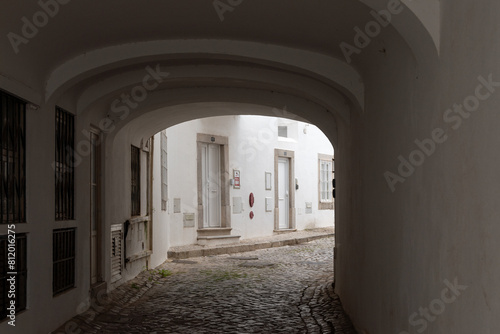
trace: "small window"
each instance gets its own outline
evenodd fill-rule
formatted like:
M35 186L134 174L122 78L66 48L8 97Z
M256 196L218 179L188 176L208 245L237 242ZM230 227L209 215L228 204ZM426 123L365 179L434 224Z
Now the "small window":
M162 131L161 134L161 187L161 200L162 198L161 209L165 212L167 208L168 196L168 180L167 157L167 137L165 131Z
M16 234L15 239L15 263L14 267L10 267L8 261L14 249L8 249L11 244L7 235L0 236L0 311L0 321L6 318L8 314L8 307L11 301L9 297L10 282L6 280L14 276L15 278L15 297L16 313L26 309L27 289L27 249L26 234ZM17 274L8 274L13 272Z
M74 219L74 143L75 129L74 120L74 116L68 112L60 108L56 107L55 144L55 218L57 221Z
M330 161L321 161L320 164L320 174L321 194L320 201L323 202L330 202L332 199L332 184L331 180L332 170L332 162Z
M0 128L1 146L2 152L0 156L0 224L24 223L26 221L25 216L26 203L25 192L26 188L25 173L25 124L26 104L22 101L10 95L0 91Z
M131 215L136 216L140 215L141 211L140 180L140 149L134 146L131 146Z
M278 126L278 136L281 137L287 138L288 136L288 127L286 126Z
M319 162L319 209L333 209L333 187L332 183L333 177L333 161L332 156L320 155Z
M53 231L53 294L54 296L58 294L74 287L75 285L75 228L69 228L67 229L57 229Z

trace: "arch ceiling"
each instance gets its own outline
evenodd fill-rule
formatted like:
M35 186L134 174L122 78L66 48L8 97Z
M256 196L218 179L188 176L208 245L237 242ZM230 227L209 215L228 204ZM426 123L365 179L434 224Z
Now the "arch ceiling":
M0 40L0 85L35 103L56 102L63 96L72 100L78 112L84 112L92 106L111 101L119 94L138 84L146 65L158 65L172 73L158 90L202 86L211 89L225 87L272 92L305 100L348 123L350 112L362 112L364 105L363 73L382 59L380 48L387 52L394 46L406 45L413 50L417 61L426 59L425 54L437 53L439 42L438 0L425 0L425 5L415 1L405 0L400 13L392 16L391 25L372 38L372 42L347 60L340 46L343 42L355 45L355 27L362 27L374 20L372 9L383 10L396 0L350 0L318 1L220 0L226 4L232 4L229 11L217 12L212 1L175 1L151 0L147 4L130 0L89 2L62 0L42 0L38 2L11 2L2 5L0 13L0 27L8 36Z
M287 96L278 97L289 104L278 109L272 105L277 100L264 99L253 102L248 98L252 96L248 93L247 98L239 99L238 102L206 102L194 102L179 104L172 104L156 109L137 118L135 121L126 123L116 131L113 132L113 139L119 138L121 134L133 134L134 138L137 142L144 141L156 133L171 126L195 119L217 116L240 115L255 115L281 117L316 124L317 127L321 129L330 140L334 146L337 139L336 137L335 126L327 126L332 123L335 125L335 120L331 117L328 125L323 118L321 121L313 117L310 117L311 113L306 114L300 111L305 107L313 110L312 115L316 112L314 105L308 105L300 101ZM213 91L207 93L217 96L217 92ZM114 143L109 143L110 146L120 141L115 140ZM180 94L188 94L191 92L185 91ZM169 117L163 117L161 116L168 113Z

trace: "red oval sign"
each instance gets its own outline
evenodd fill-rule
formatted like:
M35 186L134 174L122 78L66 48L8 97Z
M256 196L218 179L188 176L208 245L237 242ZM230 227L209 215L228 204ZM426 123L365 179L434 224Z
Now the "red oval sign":
M253 193L250 193L249 198L249 203L250 207L253 207L254 203L254 197Z

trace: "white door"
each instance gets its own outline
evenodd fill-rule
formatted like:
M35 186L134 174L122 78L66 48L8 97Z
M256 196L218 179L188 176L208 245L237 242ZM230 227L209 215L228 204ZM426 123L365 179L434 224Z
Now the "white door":
M278 165L278 190L279 228L282 229L288 229L289 227L289 170L289 159L285 158L279 158Z
M207 228L221 227L221 199L220 168L220 145L214 144L203 144L201 148L202 170L202 189L203 211L203 226Z

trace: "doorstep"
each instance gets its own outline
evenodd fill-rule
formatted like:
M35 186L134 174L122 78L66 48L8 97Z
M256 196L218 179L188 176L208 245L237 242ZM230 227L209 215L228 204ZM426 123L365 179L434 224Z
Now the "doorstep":
M197 241L198 244L202 246L214 246L232 244L237 244L240 238L240 236L227 235L215 235L213 236L198 236Z

